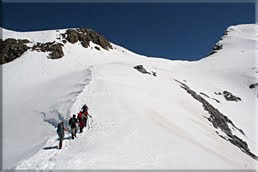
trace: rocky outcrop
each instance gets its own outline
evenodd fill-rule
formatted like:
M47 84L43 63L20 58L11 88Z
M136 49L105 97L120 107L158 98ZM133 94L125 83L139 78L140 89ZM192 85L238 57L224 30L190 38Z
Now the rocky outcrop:
M144 74L147 74L152 75L156 77L157 76L156 72L152 71L151 73L146 70L143 66L144 65L136 65L138 66L134 66L134 70L135 69L140 72Z
M251 89L255 89L253 88L258 87L258 83L254 83L256 84L252 84L248 87Z
M133 68L140 72L144 74L149 74L151 73L147 71L143 66L144 65L138 65Z
M217 95L223 95L226 100L229 101L237 101L235 102L241 101L241 98L234 95L230 92L228 91L223 91L223 93L220 92L216 93L218 92L213 92Z
M94 47L95 49L100 51L100 48L97 46Z
M79 41L83 47L88 48L90 44L90 41L100 46L104 49L109 50L109 49L113 49L112 46L108 40L102 35L101 34L94 31L90 29L87 29L79 28L77 29L68 29L63 35L62 33L62 38L73 44Z
M248 155L252 158L258 161L258 157L250 151L250 150L247 143L232 133L232 131L229 126L230 124L233 128L233 129L237 130L244 135L245 135L243 131L235 126L233 122L226 116L222 114L219 110L214 107L207 101L190 88L185 84L177 80L174 80L179 83L181 88L182 88L195 99L200 102L203 106L204 110L206 110L210 115L211 116L207 118L209 122L211 122L214 128L219 129L224 133L226 134L226 138L225 136L222 136L222 138L230 142L234 145L240 148L240 150L247 154ZM221 136L217 131L216 133L220 136Z
M73 44L77 42L79 40L79 36L77 31L76 30L68 29L66 32L66 40L71 43Z
M49 52L49 58L52 59L58 59L64 56L63 49L62 50L63 44L54 42L40 43L38 43L34 45L31 47L27 46L27 42L28 44L30 41L26 39L20 40L22 39L17 39L9 38L8 39L0 41L0 50L1 64L4 64L12 61L19 57L25 52L28 50L43 52Z
M59 43L57 43L54 41L52 42L42 43L38 43L32 47L33 52L34 51L45 52L49 52L49 58L52 59L58 59L64 56L63 49L62 50L63 44Z
M73 44L79 42L84 48L88 48L91 42L95 43L96 44L100 46L94 46L96 47L94 48L100 51L100 47L104 49L108 50L113 48L110 42L102 35L90 29L83 29L77 28L79 29L69 29L63 34L61 34L56 38L58 42L36 43L36 44L31 47L27 46L27 43L30 43L30 41L26 39L17 39L9 38L5 40L0 39L0 64L4 64L12 61L19 57L25 52L28 50L43 52L49 52L49 56L47 56L51 59L58 59L63 57L64 56L63 49L63 44L65 44L69 42ZM59 42L63 42L61 43L57 43Z
M12 61L19 57L30 48L25 44L29 43L29 40L25 39L17 39L9 38L5 40L0 39L0 57L1 59L0 64L4 64Z
M226 100L229 101L237 101L235 102L241 101L241 98L234 95L230 92L228 91L224 91L223 94Z
M215 45L212 50L209 54L210 55L217 53L217 52L223 48L223 45L219 43L215 44Z

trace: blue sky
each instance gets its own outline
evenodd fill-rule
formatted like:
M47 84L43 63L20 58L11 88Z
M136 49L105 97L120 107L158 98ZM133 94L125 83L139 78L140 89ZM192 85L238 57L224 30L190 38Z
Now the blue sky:
M197 60L202 58L210 52L213 46L220 38L228 26L233 25L247 23L255 23L255 3L105 3L33 3L4 3L3 8L2 27L14 30L23 31L54 29L74 27L84 27L93 29L107 37L110 41L137 53L154 57L161 57L170 59L193 60Z

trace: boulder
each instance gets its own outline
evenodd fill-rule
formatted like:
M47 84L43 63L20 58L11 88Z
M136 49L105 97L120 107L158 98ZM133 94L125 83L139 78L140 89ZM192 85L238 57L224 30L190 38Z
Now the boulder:
M100 48L97 46L94 47L95 49L100 51Z
M251 89L255 89L253 88L258 87L258 83L254 83L256 84L252 84L248 87Z
M223 94L226 100L229 101L237 101L235 102L241 101L241 98L234 95L230 92L228 91L224 91Z
M51 46L50 47L50 51L49 58L54 59L58 59L64 56L64 55L62 47L63 45L59 43L60 44L54 44Z
M77 31L72 29L68 29L66 32L66 40L71 43L73 44L77 42L79 40L79 36Z
M140 72L144 74L151 74L142 66L144 65L138 65L133 68Z

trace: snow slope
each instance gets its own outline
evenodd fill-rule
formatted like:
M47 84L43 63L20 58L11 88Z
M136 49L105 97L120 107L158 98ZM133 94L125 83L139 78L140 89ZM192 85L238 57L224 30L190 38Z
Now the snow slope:
M47 58L47 53L37 52L29 50L19 58L7 64L2 65L3 73L3 146L4 168L31 169L137 169L252 169L257 168L257 162L234 145L219 136L216 132L223 134L219 129L215 129L207 119L210 115L203 107L201 103L191 97L175 80L183 82L196 92L207 94L203 98L225 115L229 117L237 127L243 130L246 136L235 130L234 134L248 143L251 152L258 154L257 145L258 140L256 122L257 89L250 89L249 85L257 82L257 75L258 67L255 61L255 52L257 48L257 24L230 26L227 33L220 42L223 46L222 50L197 62L173 61L157 58L152 58L139 55L113 44L114 50L95 50L92 41L89 48L84 48L78 43L72 44L68 43L64 45L64 58L53 60ZM93 117L86 132L79 134L77 139L71 141L67 132L63 150L54 149L58 143L56 132L54 127L60 119L67 119L73 114L78 112L85 102L89 107L89 112ZM4 30L2 38L28 38L32 43L58 41L57 37L66 30L22 33ZM213 94L227 90L240 97L242 101L236 102L226 101L222 95ZM157 76L142 74L132 67L142 64L150 72L156 72Z

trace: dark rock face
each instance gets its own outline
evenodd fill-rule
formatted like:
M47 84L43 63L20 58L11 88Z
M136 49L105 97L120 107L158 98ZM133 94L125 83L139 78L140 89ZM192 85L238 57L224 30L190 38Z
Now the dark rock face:
M143 66L144 65L138 65L133 68L140 72L144 74L147 74L152 75L156 77L157 75L157 73L153 71L151 71L151 73L146 70Z
M223 45L219 43L216 43L218 44L214 44L216 45L214 46L212 51L211 51L209 55L215 54L216 53L223 48Z
M226 100L229 101L237 101L235 102L241 101L241 98L234 95L230 92L228 91L223 91L223 93L220 92L216 93L218 92L214 92L214 94L219 95L223 95Z
M64 56L63 50L62 47L63 45L59 43L60 44L55 44L51 46L50 51L49 57L52 59L58 59Z
M107 50L110 48L112 49L112 47L108 40L105 37L98 33L92 30L88 29L87 28L86 32L88 35L91 41L96 44L101 46L103 48Z
M151 74L142 66L144 65L138 65L133 68L144 74Z
M55 42L39 43L38 43L32 47L32 50L37 51L46 52L50 52L49 54L49 58L52 59L58 59L64 56L63 49L62 50L63 44L59 43L57 43L54 41Z
M219 129L228 136L226 137L222 136L222 138L230 142L234 145L240 148L240 150L248 155L252 158L258 161L258 156L257 156L251 152L250 151L246 142L241 139L232 133L231 128L230 130L229 124L232 125L233 129L235 129L242 133L244 135L245 135L243 131L235 126L233 122L226 116L222 114L219 110L215 108L207 101L191 89L185 84L179 81L175 80L176 82L180 83L181 86L180 87L187 91L188 95L189 94L195 99L201 103L202 103L204 110L206 110L210 115L211 116L207 118L212 124L214 128ZM216 133L220 136L218 132L216 132Z
M229 32L227 29L224 33L224 35L228 35L228 31Z
M253 88L258 87L258 83L254 83L256 84L252 84L248 87L251 89L255 89Z
M235 102L241 101L241 98L234 95L230 92L226 91L224 91L223 94L226 100L229 101L237 101Z
M152 70L152 75L156 77L157 76L156 72L153 72Z
M66 36L67 41L73 44L77 42L79 40L79 36L77 31L76 30L68 29L66 32L67 38Z
M219 91L218 93L216 92L213 93L217 95L222 95Z
M217 43L213 48L213 50L217 51L222 49L223 45L219 43Z
M62 48L63 44L54 42L40 43L38 43L32 46L33 47L29 47L25 44L29 43L29 40L24 39L24 40L8 38L8 39L0 41L0 52L1 62L0 64L4 64L12 61L19 57L25 52L30 49L30 50L34 51L45 52L50 52L49 57L51 59L57 59L63 57L64 55Z
M97 46L94 47L95 49L100 51L100 48Z
M62 37L69 42L73 44L79 41L82 45L82 46L86 48L89 46L90 42L91 41L96 44L100 46L104 49L108 50L109 49L113 49L112 46L108 40L102 35L101 34L94 31L90 29L87 29L79 28L77 29L68 29L65 34L62 34Z
M208 98L210 98L208 95L202 92L200 92L200 95L202 95Z
M4 64L12 61L19 57L30 48L25 44L30 42L26 39L17 39L9 38L5 40L0 39L0 57L1 59L0 64Z
M214 98L211 98L214 100L218 103L220 103L220 101Z

